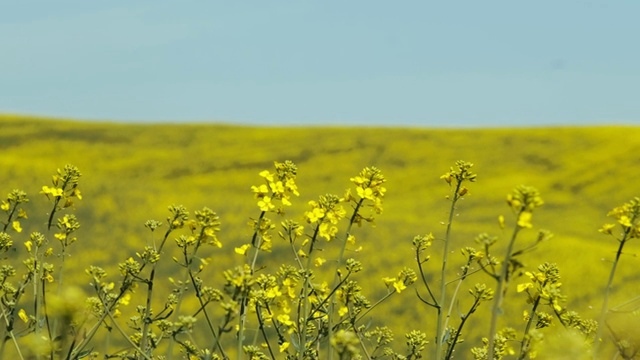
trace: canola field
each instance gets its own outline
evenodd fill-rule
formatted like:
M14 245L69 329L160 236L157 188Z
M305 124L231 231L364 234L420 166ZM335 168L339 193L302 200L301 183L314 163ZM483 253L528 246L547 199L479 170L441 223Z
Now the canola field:
M213 284L223 282L222 271L244 263L245 258L233 250L249 241L253 230L247 223L261 214L250 187L261 184L260 171L273 169L274 162L292 161L297 167L298 197L293 197L282 219L302 221L309 202L325 194L343 195L353 179L365 166L380 168L386 179L383 209L373 225L354 229L360 247L351 254L362 261L365 269L357 275L366 295L372 299L383 297L387 290L382 279L398 273L404 266L416 268L412 240L416 235L433 234L435 238L426 268L428 277L436 278L440 273L442 245L450 203L450 187L441 177L458 159L472 163L477 179L457 206L451 232L450 278L454 278L465 260L459 249L466 246L479 246L473 242L480 232L497 236L499 250L508 241L509 231L499 227L500 215L513 224L513 214L504 199L518 184L536 187L545 203L534 213L532 230L521 234L522 247L535 240L539 229L549 230L554 236L520 258L528 271L547 261L559 265L567 306L590 318L598 317L603 292L618 243L598 231L603 224L613 222L606 213L640 194L640 127L576 127L489 129L444 129L329 127L255 127L220 124L123 124L35 118L7 115L0 117L0 181L2 196L14 189L24 190L31 200L25 206L30 219L45 219L50 206L41 189L51 185L51 174L70 163L81 171L82 200L74 201L75 214L81 225L75 235L78 239L65 263L65 283L72 283L91 291L85 269L90 265L102 266L109 274L118 274L117 264L136 254L152 241L144 225L147 220L166 220L168 205L179 204L191 211L208 206L220 216L221 228L217 236L223 247L210 255L211 263L203 277ZM409 329L420 329L430 334L435 311L421 303L411 287L372 312L376 322L385 323L400 334ZM639 244L630 242L620 260L610 302L612 307L640 296ZM469 342L487 334L489 328L486 305L466 328ZM287 244L274 236L271 258L265 268L292 259ZM510 305L505 310L509 319L520 319L524 301L515 291L517 280L509 287ZM15 236L16 249L4 261L19 259L26 251ZM159 268L160 278L180 277L178 269ZM31 220L23 225L23 235L43 227ZM493 281L480 272L474 275L491 286ZM326 244L329 262L334 254ZM464 343L458 351L469 351Z

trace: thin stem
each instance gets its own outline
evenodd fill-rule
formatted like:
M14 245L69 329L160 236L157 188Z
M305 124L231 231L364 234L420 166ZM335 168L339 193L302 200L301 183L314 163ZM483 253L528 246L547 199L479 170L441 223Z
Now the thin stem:
M272 348L265 330L264 323L260 310L260 307L257 303L255 306L256 314L258 318L260 332L262 333L265 343L267 344L268 350L272 359L275 360L276 358L273 352Z
M302 329L299 334L299 345L298 357L302 358L306 349L306 342L308 321L309 311L309 298L308 294L310 283L310 278L309 269L311 265L311 256L319 231L321 222L319 222L314 231L310 244L309 255L308 253L306 268L302 268L305 275L301 299L303 303L303 316L298 316L299 319L304 319L302 325ZM291 241L292 248L297 259L301 267L303 267L299 259L298 255L293 246L293 241Z
M464 267L464 268L462 276L460 277L458 281L450 302L450 304L445 321L443 328L446 332L447 327L448 329L448 324L452 314L454 305L462 283L466 278L468 274L469 269L471 262L471 256Z
M502 303L504 296L503 285L504 287L508 277L509 267L515 241L520 230L520 226L516 223L515 227L508 245L501 268L500 276L497 279L497 288L495 292L494 302L492 309L490 330L488 346L488 359L493 359L494 355L494 349L498 318L502 311ZM521 209L516 216L517 220L524 209Z
M348 239L351 233L352 226L354 224L360 208L364 202L365 198L361 198L357 203L355 207L349 222L339 256L337 264L336 270L338 270L342 264L344 259L344 255ZM330 296L329 308L328 317L328 333L327 335L328 339L331 339L333 335L333 331L331 323L333 319L334 304L333 297L335 293L336 286L338 286L339 279L338 272L336 271L333 282L334 286L334 290ZM331 360L333 357L333 353L331 350L331 345L329 340L328 342L328 359Z
M453 196L449 213L444 242L442 265L440 277L441 286L440 287L440 297L437 303L436 341L436 346L434 359L438 360L442 357L444 328L443 327L443 307L447 300L446 295L446 274L450 241L451 231L454 215L456 208L456 204L459 198L459 192L461 187L462 181L457 181Z
M448 348L445 356L445 360L448 360L452 358L453 352L456 345L459 337L461 333L462 329L470 315L475 312L480 303L480 299L476 298L470 309L467 314L461 317L461 322L457 329L453 339Z
M521 360L525 358L529 349L530 343L531 342L528 336L532 324L535 317L535 313L540 302L541 297L539 294L536 298L532 307L531 313L528 320L524 331L523 336L521 343L521 348L520 353L517 360ZM545 284L543 282L542 286L543 288Z
M14 333L13 330L14 329L8 330L13 325L9 319L8 315L4 308L4 304L0 303L3 319L4 317L6 325L5 332L7 329L8 335L2 339L2 343L0 346L0 358L4 358L3 356L6 343L6 337L9 337L12 341L15 347L19 357L21 360L25 360L21 352Z
M596 360L600 344L600 339L602 335L603 331L603 325L605 321L608 308L609 299L615 274L623 248L627 240L631 230L629 226L625 230L623 237L619 242L619 245L616 254L608 279L607 284L604 290L604 295L603 302L601 310L598 321L598 326L595 339L593 350L593 356Z
M238 359L243 359L243 347L245 326L247 315L247 300L248 293L245 292L241 297L239 324L237 347L237 355ZM252 276L255 270L255 266L260 249L262 239L259 235L259 230L263 219L267 211L262 211L256 223L256 227L253 234L251 243L255 250L253 256L250 266L250 272Z

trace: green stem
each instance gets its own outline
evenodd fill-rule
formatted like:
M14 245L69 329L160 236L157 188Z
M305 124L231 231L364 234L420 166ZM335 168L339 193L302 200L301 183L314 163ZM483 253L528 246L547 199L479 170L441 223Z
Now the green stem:
M303 268L305 276L303 286L303 291L301 295L301 301L303 301L303 309L302 316L298 315L298 319L303 319L302 328L299 335L298 359L302 359L306 348L306 343L308 320L311 314L309 314L309 299L308 294L310 283L310 276L309 269L311 265L311 257L315 242L319 233L320 223L316 227L310 242L309 255L308 253L306 268ZM299 262L299 259L294 247L293 249L294 253ZM291 241L292 246L293 248L293 241Z
M436 336L436 346L434 359L437 360L442 357L443 347L444 328L443 327L443 307L446 302L446 272L448 260L449 247L452 224L457 202L459 198L459 193L462 181L456 181L456 187L453 193L453 198L450 209L448 219L444 242L442 265L440 277L441 284L440 289L440 297L436 307L437 309ZM450 313L446 316L449 317Z
M605 321L608 308L609 299L615 274L623 248L630 234L631 227L627 227L624 232L623 237L619 242L619 246L608 278L607 284L604 290L604 297L602 306L598 321L598 326L593 347L593 358L596 359L597 357L600 345L600 339L603 333L603 325ZM636 217L635 215L631 223L635 221Z
M497 279L497 287L495 294L491 317L490 330L488 346L488 359L493 359L494 355L494 348L497 329L498 316L502 313L502 303L504 296L503 285L504 287L508 277L509 265L515 241L520 230L520 226L516 223L515 227L508 245L502 264L500 275ZM516 215L516 219L519 219L520 215L525 209L521 209Z
M459 337L461 333L462 329L470 315L475 312L480 303L480 299L476 297L473 304L467 314L462 316L460 325L459 325L455 335L450 345L447 350L447 352L445 356L445 360L449 360L452 358L454 349L457 343Z
M339 282L338 270L339 270L343 262L344 258L344 254L349 236L350 236L352 227L358 215L358 212L363 203L366 198L361 198L356 205L353 212L348 225L342 246L339 256L335 274L333 282L333 288L335 289ZM334 307L335 305L333 299L335 291L330 295L329 303L328 322L328 334L327 334L329 341L327 342L328 352L328 359L332 360L333 356L330 339L332 338L333 334L332 324Z
M446 330L448 328L448 324L452 314L454 305L462 283L465 280L469 270L469 268L471 264L471 259L470 257L468 261L466 264L463 269L463 273L461 277L459 278L455 289L451 299L450 304L445 321L443 328L444 329Z
M532 307L531 313L528 320L524 331L523 336L521 343L521 348L520 353L517 360L523 360L527 354L530 344L530 339L528 339L528 335L530 331L531 326L535 317L535 312L540 302L541 297L539 294L536 298ZM543 288L546 282L542 284Z

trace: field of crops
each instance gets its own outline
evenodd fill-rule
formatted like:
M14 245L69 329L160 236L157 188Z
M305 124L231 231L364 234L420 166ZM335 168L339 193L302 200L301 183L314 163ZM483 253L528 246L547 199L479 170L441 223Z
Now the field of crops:
M43 186L51 186L51 175L69 163L79 168L82 199L74 201L74 212L81 226L74 234L77 240L65 261L65 284L75 284L91 295L90 280L85 271L91 264L103 267L115 280L119 264L154 241L144 225L148 219L163 221L169 216L168 205L181 204L192 213L206 206L216 212L222 222L217 237L223 246L208 253L209 265L201 276L213 286L224 283L223 271L245 263L246 257L233 250L252 241L253 228L246 224L261 215L251 188L265 182L259 173L265 169L273 172L274 162L292 161L297 167L296 183L300 195L291 197L292 204L282 218L273 215L275 225L288 218L304 224L309 201L326 194L344 195L353 178L365 167L378 167L386 178L383 212L376 216L374 227L366 223L352 230L359 246L347 249L347 256L362 260L363 271L355 275L366 296L374 302L388 293L383 278L394 276L405 267L417 270L412 241L416 235L435 235L425 275L436 283L440 274L443 244L451 200L451 186L441 178L459 159L472 163L478 180L465 185L469 192L457 203L450 236L449 279L455 279L465 261L459 249L466 246L480 247L473 240L482 232L498 237L496 254L502 255L516 220L505 198L519 184L537 188L544 203L532 216L533 229L524 229L519 237L523 248L535 241L541 228L552 232L554 236L520 258L528 272L544 262L556 263L561 271L563 292L567 297L566 306L589 318L598 318L604 289L618 243L598 231L604 224L614 222L606 213L640 194L640 127L519 128L515 129L439 129L315 127L295 128L234 126L221 124L139 125L28 118L7 115L0 118L0 189L2 196L14 189L24 190L31 200L23 206L29 215L21 233L12 236L18 250L8 252L5 261L18 263L27 251L22 244L32 231L43 231L51 204L41 192ZM371 312L372 324L386 324L396 332L396 344L404 344L404 333L417 328L433 339L435 310L418 301L414 287L424 296L426 291L416 285L394 296ZM610 303L612 308L640 295L639 242L629 242L619 262ZM471 319L457 352L465 353L489 332L489 303ZM527 307L525 297L514 288L526 275L510 284L504 320L517 329L523 328L522 313ZM287 243L274 235L272 252L264 258L265 269L275 273L278 264L294 260ZM464 293L478 281L494 287L494 280L479 271L465 284ZM157 268L161 279L180 278L182 271L169 265ZM329 262L338 255L327 242L324 256ZM332 273L334 267L318 267L318 274ZM167 293L171 286L167 279L162 285ZM504 216L506 227L500 227L499 216ZM465 298L461 296L460 308L466 308ZM186 309L196 303L185 302ZM178 250L166 250L174 256Z

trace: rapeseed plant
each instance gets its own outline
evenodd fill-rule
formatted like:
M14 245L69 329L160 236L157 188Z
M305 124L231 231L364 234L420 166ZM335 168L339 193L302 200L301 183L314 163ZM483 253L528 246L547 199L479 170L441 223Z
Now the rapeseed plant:
M369 290L358 280L368 264L356 256L365 244L354 229L375 222L383 212L386 178L378 168L367 167L350 179L352 186L340 196L328 193L306 203L307 207L298 219L284 218L293 198L298 196L296 164L289 161L274 163L274 169L259 172L260 184L249 187L259 212L257 218L249 218L250 237L230 252L243 259L241 265L222 271L218 289L207 272L223 245L220 237L221 222L216 212L206 207L192 213L179 204L170 206L167 221L149 220L143 224L150 232L150 238L116 267L115 279L102 267L87 264L88 288L63 282L64 263L76 241L81 217L74 213L76 201L83 198L79 188L80 170L69 164L53 176L52 185L40 189L52 206L46 217L44 233L22 234L28 216L24 206L30 200L22 190L12 190L0 204L0 253L4 255L0 269L0 315L2 319L0 358L9 353L20 359L90 359L104 358L138 359L180 358L191 359L423 359L429 345L433 346L434 359L453 359L465 336L465 326L483 303L493 302L493 312L489 315L490 333L470 350L474 359L543 358L556 346L551 330L556 323L575 344L575 354L585 355L592 343L594 357L606 324L610 329L620 356L626 359L635 357L640 346L635 338L626 336L604 319L624 308L608 309L608 301L618 260L628 240L640 237L640 202L637 198L609 212L617 223L604 225L600 232L617 238L619 246L605 290L600 324L567 308L557 265L547 262L529 271L519 257L553 236L542 229L527 246L517 249L516 240L523 232L533 228L533 213L544 203L536 189L520 185L506 199L514 216L512 233L502 259L492 255L500 238L482 232L475 239L478 249L466 245L460 249L462 259L454 277L450 258L454 220L461 199L470 195L468 183L477 181L470 162L458 161L442 178L450 187L448 220L442 238L430 234L414 236L412 242L417 270L405 266L380 278L377 300L368 299ZM416 292L419 300L436 311L435 322L424 322L436 330L431 342L429 331L405 329L403 350L394 350L394 331L372 317L372 312L393 296L404 296L418 279L427 293ZM515 289L527 306L520 321L512 319L500 331L497 327L507 288L518 276L522 276ZM443 243L442 263L434 272L428 268L433 243ZM496 290L479 281L467 291L468 300L462 301L467 280L484 275L496 281ZM276 246L284 247L289 257L280 257L273 269L266 260ZM20 271L10 263L17 243L25 257ZM164 277L167 266L182 269L177 278ZM504 229L508 220L499 215L497 224ZM51 284L57 285L57 291L52 293Z

